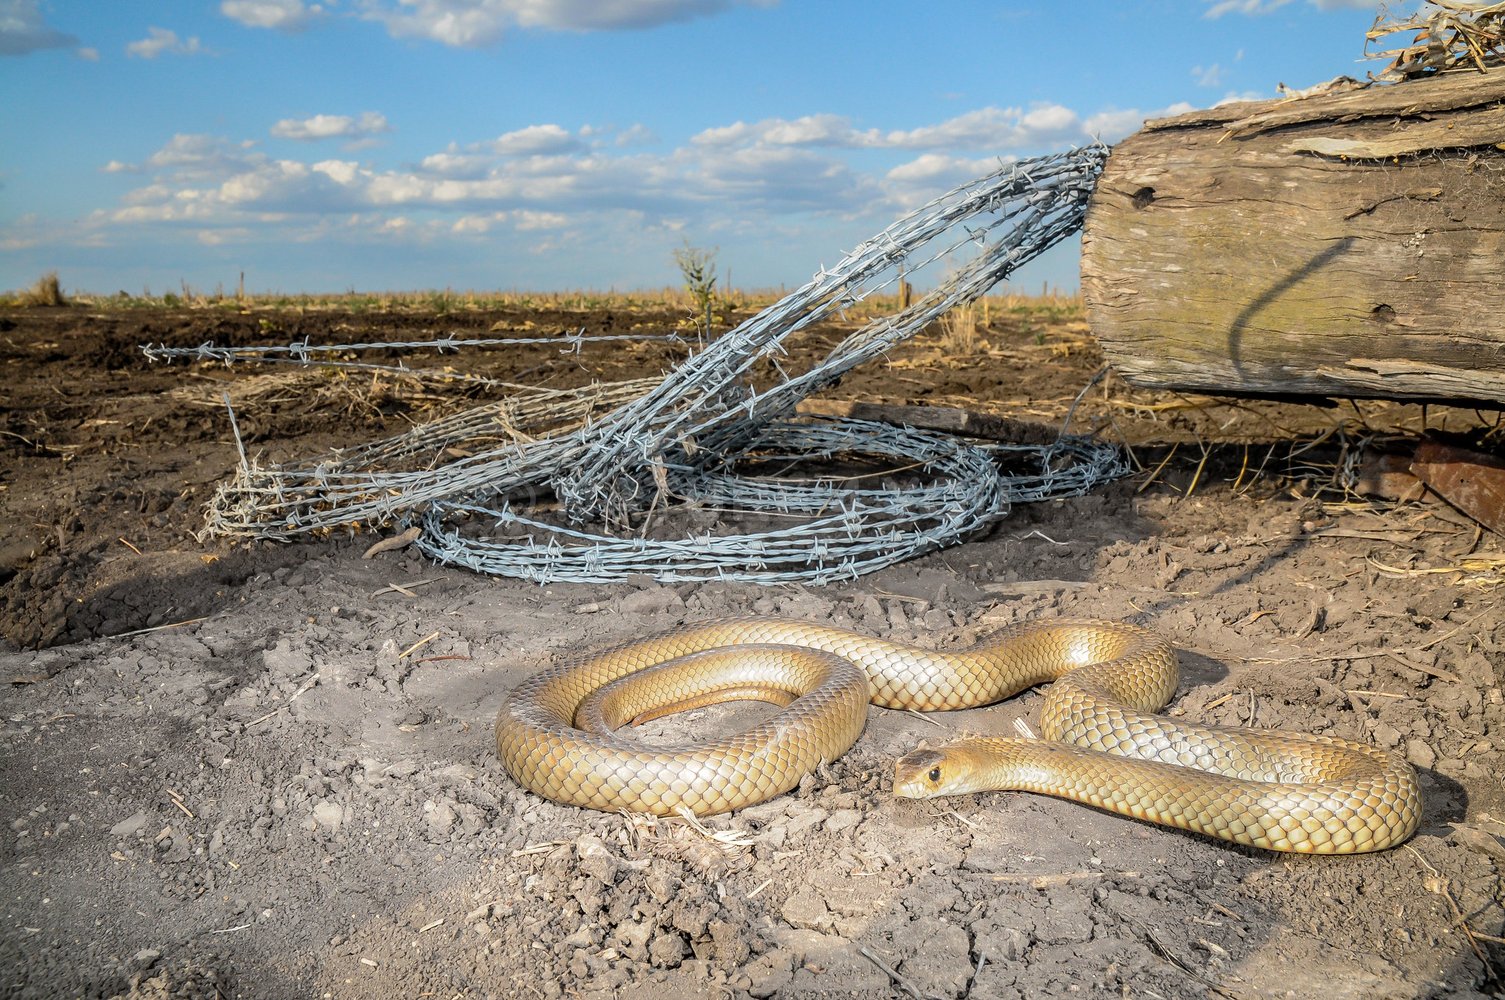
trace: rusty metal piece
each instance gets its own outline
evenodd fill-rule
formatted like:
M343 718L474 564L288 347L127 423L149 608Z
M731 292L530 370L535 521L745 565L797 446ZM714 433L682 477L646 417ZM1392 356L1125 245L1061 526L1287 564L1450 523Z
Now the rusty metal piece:
M1365 452L1352 490L1357 494L1393 501L1418 500L1424 492L1422 482L1410 471L1411 459L1401 454L1374 452Z
M1489 455L1433 441L1426 441L1419 445L1410 467L1411 471L1433 491L1459 510L1491 531L1505 535L1505 460Z

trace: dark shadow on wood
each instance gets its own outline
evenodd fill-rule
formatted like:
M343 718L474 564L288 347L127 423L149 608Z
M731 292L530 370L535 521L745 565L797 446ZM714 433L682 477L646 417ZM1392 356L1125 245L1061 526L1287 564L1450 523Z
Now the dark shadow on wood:
M1251 319L1263 309L1278 299L1291 288L1329 264L1347 251L1355 241L1355 237L1347 236L1339 239L1329 247L1313 257L1304 265L1293 270L1256 298L1238 313L1230 327L1228 337L1228 353L1235 371L1242 377L1245 373L1241 356L1241 344L1244 332L1248 327Z

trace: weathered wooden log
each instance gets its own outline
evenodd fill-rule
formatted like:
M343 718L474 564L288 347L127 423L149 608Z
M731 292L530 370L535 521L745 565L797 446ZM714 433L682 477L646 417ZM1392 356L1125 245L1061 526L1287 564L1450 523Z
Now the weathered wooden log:
M1505 403L1505 68L1294 100L1234 104L1155 121L1114 148L1094 194L1083 231L1082 285L1090 322L1108 359L1134 385L1236 395L1373 397Z

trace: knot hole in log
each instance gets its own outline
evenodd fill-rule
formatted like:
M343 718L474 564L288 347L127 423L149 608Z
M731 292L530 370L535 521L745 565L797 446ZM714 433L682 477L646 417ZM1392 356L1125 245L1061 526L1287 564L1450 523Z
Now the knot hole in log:
M1374 321L1386 324L1393 323L1396 319L1396 312L1390 305L1382 303L1374 307L1371 311L1371 317Z
M1155 199L1155 191L1153 187L1148 186L1144 186L1135 191L1131 197L1131 201L1135 209L1142 210L1148 207Z

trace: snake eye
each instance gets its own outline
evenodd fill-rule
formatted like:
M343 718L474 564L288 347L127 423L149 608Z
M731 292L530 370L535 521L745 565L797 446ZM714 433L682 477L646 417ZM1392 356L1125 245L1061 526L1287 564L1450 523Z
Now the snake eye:
M941 778L941 768L937 766L931 769L928 773L929 780L933 783L938 783Z

